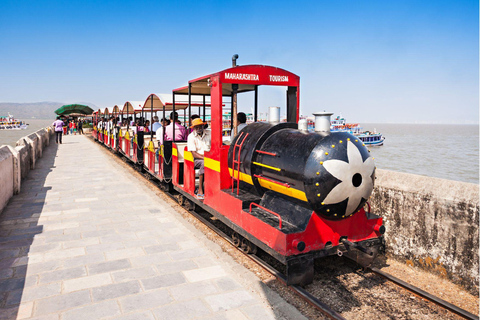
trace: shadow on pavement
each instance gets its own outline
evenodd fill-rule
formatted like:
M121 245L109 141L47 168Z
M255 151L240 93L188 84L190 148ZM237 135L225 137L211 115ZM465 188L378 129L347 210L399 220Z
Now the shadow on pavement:
M22 314L21 302L27 302L31 297L24 297L24 289L36 285L38 279L36 274L29 276L27 272L32 264L36 262L34 256L45 248L48 244L38 246L40 239L35 239L36 235L43 233L43 226L38 223L44 205L47 193L51 188L45 186L45 180L54 167L54 163L58 148L53 139L49 146L44 149L42 158L37 160L35 169L30 171L27 176L22 182L20 193L12 197L0 216L0 320L29 317L31 314ZM30 250L34 239L36 244L35 251ZM24 312L30 313L31 309L25 308Z

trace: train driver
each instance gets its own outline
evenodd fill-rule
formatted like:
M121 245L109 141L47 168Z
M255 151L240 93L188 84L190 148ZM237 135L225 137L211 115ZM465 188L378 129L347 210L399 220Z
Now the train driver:
M237 114L237 134L245 127L247 126L246 120L247 122L247 117L245 113L241 112L240 112L238 113ZM234 130L232 130L231 133L231 140L229 141L233 141L234 137L235 137L234 132Z
M205 124L201 118L197 118L192 121L193 132L188 135L187 142L187 150L191 152L194 158L194 162L195 168L199 168L199 186L198 191L196 197L198 199L204 199L204 151L210 151L211 147L211 136L209 131L205 130Z

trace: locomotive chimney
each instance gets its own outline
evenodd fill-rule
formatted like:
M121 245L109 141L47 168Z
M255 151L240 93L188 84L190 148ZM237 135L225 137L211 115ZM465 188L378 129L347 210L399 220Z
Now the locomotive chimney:
M303 131L308 131L308 123L307 119L300 119L298 122L298 130Z
M280 108L278 107L272 106L274 107L269 107L268 122L271 123L275 124L280 122Z
M330 131L330 127L331 123L330 120L330 116L334 114L333 113L327 112L323 111L325 112L317 112L312 114L315 116L315 132L324 132L329 133Z
M234 54L232 57L232 67L236 67L237 66L236 61L239 57L238 54Z

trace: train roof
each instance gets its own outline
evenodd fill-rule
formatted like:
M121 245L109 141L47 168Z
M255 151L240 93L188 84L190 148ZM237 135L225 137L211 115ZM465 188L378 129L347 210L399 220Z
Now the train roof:
M204 76L189 81L189 85L172 90L176 94L188 94L190 85L192 95L210 95L210 87L215 84L211 82L213 78L217 78L222 84L222 95L227 96L233 94L232 84L238 84L238 93L251 91L255 90L255 86L262 85L289 86L299 86L299 76L283 69L271 66L259 65L244 65L230 68Z
M129 114L137 113L141 113L142 111L143 101L127 101L123 106L122 113L131 113Z
M113 108L112 109L112 113L120 113L122 111L124 104L115 104Z
M151 93L147 98L142 108L147 111L152 109L151 102L153 99L153 111L163 111L163 107L165 107L165 111L173 111L173 101L172 94L158 93ZM187 109L188 105L188 97L176 97L175 102L175 110ZM191 106L203 106L203 97L195 96L191 96ZM206 100L205 103L206 106L210 106L210 102Z

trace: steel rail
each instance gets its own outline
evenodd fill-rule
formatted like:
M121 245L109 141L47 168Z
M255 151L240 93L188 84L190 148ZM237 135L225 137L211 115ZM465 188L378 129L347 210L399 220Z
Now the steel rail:
M404 281L397 278L374 267L370 267L369 270L378 275L402 287L411 292L444 308L466 319L474 320L478 320L479 318L478 316L473 314L450 303L427 292Z

